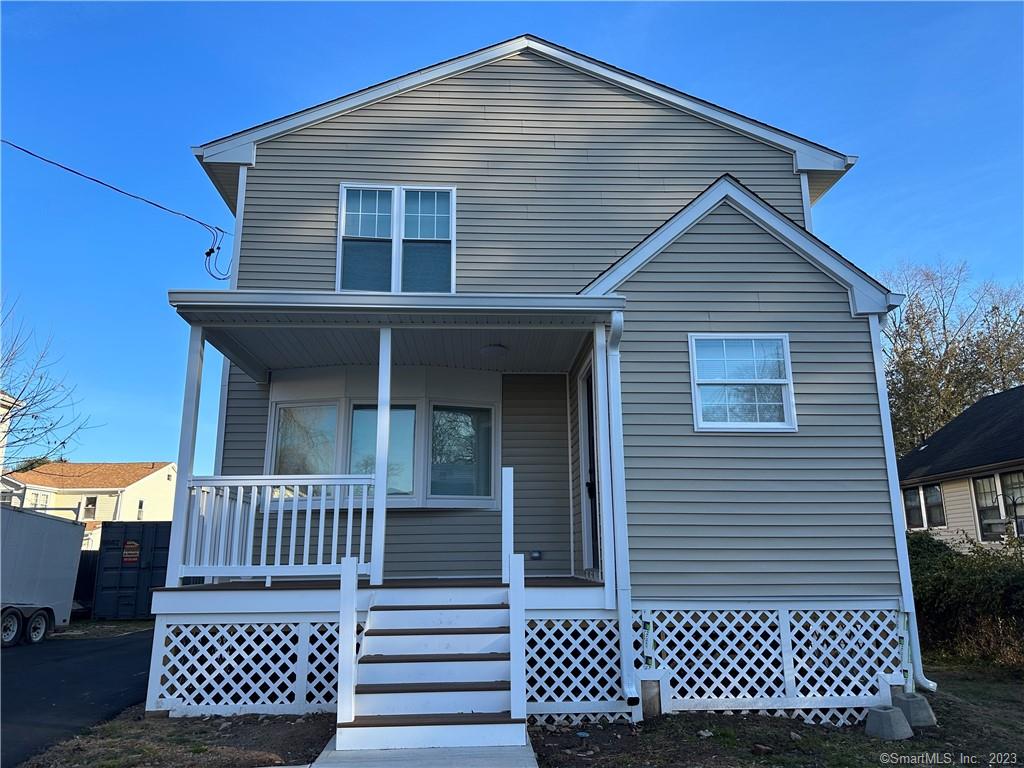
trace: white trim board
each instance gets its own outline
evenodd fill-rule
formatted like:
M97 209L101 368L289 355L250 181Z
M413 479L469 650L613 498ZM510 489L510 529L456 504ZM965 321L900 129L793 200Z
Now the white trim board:
M193 148L193 152L201 163L221 163L256 164L255 145L394 96L526 51L531 51L552 60L667 105L698 116L793 153L795 171L823 171L843 173L856 162L856 157L829 148L663 85L651 81L531 35L521 36L454 58L309 108L218 139Z
M883 315L899 304L903 297L893 293L752 193L727 173L715 181L708 188L581 291L580 296L611 295L623 283L723 202L728 203L846 288L850 297L851 313L855 315Z

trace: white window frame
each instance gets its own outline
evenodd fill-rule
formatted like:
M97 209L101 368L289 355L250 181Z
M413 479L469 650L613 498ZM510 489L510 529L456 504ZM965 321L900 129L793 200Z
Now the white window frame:
M426 409L425 449L423 465L425 499L428 503L437 502L432 506L460 508L478 508L497 509L497 501L500 497L500 449L501 443L500 404L490 402L444 399L429 399ZM492 429L490 494L485 496L467 496L435 495L431 493L431 486L433 419L433 411L435 407L448 408L471 408L491 411Z
M450 215L450 240L451 244L450 267L450 289L447 293L456 293L456 254L457 190L456 186L438 185L397 185L374 182L343 181L339 186L339 204L336 251L336 292L359 293L369 292L356 289L344 289L342 285L343 239L344 241L347 189L358 189L390 190L392 194L392 243L391 284L390 293L405 293L411 295L437 295L432 292L407 292L401 290L401 270L402 248L405 232L405 191L446 191L450 193L451 206Z
M596 419L596 414L586 414L586 379L589 374L593 383L593 352L588 353L576 379L576 385L578 432L577 448L579 456L579 488L581 512L582 560L584 570L594 570L594 562L593 533L590 517L591 512L595 512L599 523L601 519L601 512L599 496L598 468L595 468L595 496L596 510L589 510L586 485L590 469L590 459L586 444L588 431L587 418ZM599 549L603 551L602 526L598 525L596 531ZM595 422L593 451L596 461L598 456L598 438ZM596 392L593 398L596 407Z
M346 420L343 400L336 398L317 398L307 400L303 399L293 399L277 401L273 401L270 411L265 450L264 473L268 475L273 475L276 461L277 445L277 436L280 410L284 408L311 406L336 406L336 440L333 472L341 474L343 449L340 444L345 434Z
M138 501L136 517L136 521L142 521L144 518L144 499L140 498Z
M902 490L916 490L916 494L918 501L918 507L922 520L922 527L910 527L906 509L904 509L904 517L907 530L912 531L944 530L948 528L948 518L946 514L945 502L945 498L941 483L929 483L915 486L908 486ZM938 487L943 511L943 516L946 523L942 525L931 525L927 514L927 508L923 491L925 485L934 485Z
M755 432L786 433L798 431L789 337L788 333L728 333L703 332L688 334L688 348L694 430L698 432ZM730 379L698 381L696 360L696 341L705 339L765 339L782 340L786 379ZM783 386L783 404L785 424L769 424L757 422L731 423L709 422L703 421L700 389L699 384L746 385L769 384Z
M410 407L414 408L413 483L413 492L409 494L387 494L387 504L389 509L400 508L418 508L423 506L424 494L421 447L423 426L423 400L416 398L394 398L391 402L391 408L400 407ZM352 430L354 423L353 415L355 408L360 406L377 408L377 401L371 398L361 397L344 397L346 404L346 430L344 436L343 456L341 464L342 473L347 473L351 457Z

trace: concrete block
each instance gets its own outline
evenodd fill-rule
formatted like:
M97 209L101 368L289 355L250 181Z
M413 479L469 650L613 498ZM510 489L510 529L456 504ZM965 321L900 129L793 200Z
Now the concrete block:
M901 691L892 695L894 706L900 709L904 715L908 723L912 728L921 727L930 727L935 726L937 722L933 711L927 699L918 693L908 693Z
M657 717L662 714L661 705L660 686L661 684L659 680L641 680L641 687L642 711L644 719Z
M906 718L900 709L894 706L881 706L869 708L865 724L865 734L872 737L887 740L903 740L913 736L913 732Z

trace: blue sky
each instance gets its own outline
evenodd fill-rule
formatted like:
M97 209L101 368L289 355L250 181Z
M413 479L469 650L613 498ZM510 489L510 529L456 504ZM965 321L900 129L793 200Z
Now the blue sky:
M900 260L967 259L976 278L1019 279L1024 275L1024 105L1024 7L1020 4L771 4L213 4L6 4L2 6L2 136L230 230L232 217L188 151L190 146L521 33L535 34L862 158L853 171L813 209L816 234L876 275ZM42 338L52 336L54 349L94 426L68 457L80 460L175 459L187 330L165 302L168 288L216 288L201 266L208 239L200 228L103 190L4 148L2 156L2 289L5 300L17 299L19 316ZM196 469L212 470L220 363L208 354Z

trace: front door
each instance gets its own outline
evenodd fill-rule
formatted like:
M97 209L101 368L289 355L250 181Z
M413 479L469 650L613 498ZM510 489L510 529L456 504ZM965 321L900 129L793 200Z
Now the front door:
M600 526L597 481L596 433L594 417L594 397L592 369L587 369L580 380L581 433L585 443L581 452L581 474L584 484L582 496L584 527L584 567L596 570L600 569Z

